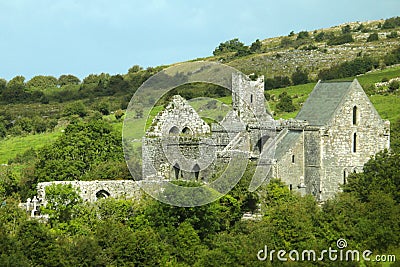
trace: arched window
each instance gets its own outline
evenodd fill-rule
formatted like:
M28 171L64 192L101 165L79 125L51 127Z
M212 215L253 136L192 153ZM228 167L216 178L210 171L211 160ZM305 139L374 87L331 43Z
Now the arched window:
M353 109L353 125L356 125L357 123L357 115L358 117L357 110L357 106L354 106Z
M251 94L250 97L250 103L253 103L253 94Z
M269 138L269 137L270 136L266 135L264 136L263 136L258 140L256 144L256 148L257 148L259 153L261 153L263 148L265 144Z
M352 147L353 153L357 152L357 135L355 132L353 135L353 149Z
M195 177L196 180L198 180L199 176L200 168L198 164L195 164L192 170L193 170Z
M101 190L96 193L96 197L97 199L104 198L108 198L110 195L110 193L104 190Z
M295 155L292 155L292 163L295 163Z
M192 135L193 134L191 129L189 127L185 127L184 129L183 127L182 134L188 135Z
M176 163L173 167L175 178L175 179L179 179L180 167L178 163Z
M169 130L169 134L172 135L178 135L179 134L179 130L178 127L174 126Z

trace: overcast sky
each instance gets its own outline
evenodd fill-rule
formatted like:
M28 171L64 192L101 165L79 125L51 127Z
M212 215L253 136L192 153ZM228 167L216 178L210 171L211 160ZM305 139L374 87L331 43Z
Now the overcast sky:
M211 55L214 48L221 42L238 37L242 42L249 44L258 38L263 39L276 36L287 35L290 31L313 30L353 21L364 21L391 17L400 15L400 0L305 0L258 1L254 0L241 1L229 0L215 1L179 0L175 1L159 0L136 1L128 0L0 0L0 76L8 80L17 75L22 75L29 79L36 75L52 75L57 77L63 74L73 74L82 79L92 73L106 72L111 74L124 73L135 64L145 67L162 65Z

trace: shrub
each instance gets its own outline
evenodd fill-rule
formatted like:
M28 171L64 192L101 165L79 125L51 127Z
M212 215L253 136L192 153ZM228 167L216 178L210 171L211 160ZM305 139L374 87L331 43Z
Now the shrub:
M382 26L382 29L390 29L395 28L400 26L400 17L395 17L387 19L386 19Z
M295 72L291 76L293 84L295 85L304 84L309 82L308 78L308 74L307 72L302 70L298 68L297 68Z
M354 40L351 34L350 33L346 33L339 36L335 37L327 42L328 45L340 45L342 44L354 42Z
M395 31L391 32L388 36L387 34L387 38L390 38L388 39L393 38L397 38L398 36L398 35L397 31Z
M388 88L390 93L391 92L392 92L398 89L399 89L400 85L398 81L394 80L395 81L391 81Z
M378 41L379 39L378 33L371 33L367 39L367 42Z
M278 110L286 112L292 112L295 110L295 106L293 105L292 98L286 93L288 92L284 92L279 95L279 97L280 99L276 106Z

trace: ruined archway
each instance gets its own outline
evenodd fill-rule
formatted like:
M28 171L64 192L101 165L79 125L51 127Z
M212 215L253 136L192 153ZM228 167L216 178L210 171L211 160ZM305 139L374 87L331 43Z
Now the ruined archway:
M184 127L182 130L182 134L187 135L193 135L193 131L188 127Z
M104 190L99 190L96 194L96 198L99 199L103 198L107 198L111 195L110 194L108 191Z
M179 135L179 128L175 126L174 126L170 128L169 133L171 135Z

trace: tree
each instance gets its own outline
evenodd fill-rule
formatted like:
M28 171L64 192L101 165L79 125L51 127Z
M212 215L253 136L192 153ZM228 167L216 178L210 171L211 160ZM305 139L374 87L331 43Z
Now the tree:
M244 43L240 42L238 38L233 38L235 39L232 39L223 43L219 43L221 44L213 51L213 55L219 55L228 52L237 52L242 51L246 48L245 47Z
M116 111L114 115L117 120L119 120L126 114L120 109ZM138 109L137 111L136 109L136 116L137 118L141 118L143 115L143 111L142 109Z
M82 200L77 191L71 184L53 184L45 187L45 192L47 204L42 210L44 213L49 215L50 222L54 225L57 223L63 223L67 222L71 220L74 213L74 207L83 201Z
M98 111L103 115L109 115L110 113L110 106L108 102L104 100L96 104L94 108L96 108L94 109Z
M319 32L316 36L315 34L315 41L320 42L324 41L325 39L325 33L323 31Z
M39 76L35 76L29 80L26 84L28 88L38 88L43 89L47 88L56 87L57 85L57 78L51 76L37 75Z
M287 87L291 85L291 81L290 81L289 77L285 76L274 76L274 78L269 78L265 79L264 84L265 91L266 90L274 89L278 88L282 88Z
M2 91L2 95L1 96L3 101L13 103L19 102L23 102L30 98L30 94L27 92L25 92L25 88L26 86L24 80L25 82L25 77L23 76L16 76L7 83L7 88Z
M390 39L391 37L393 39L398 37L398 35L397 31L392 31L389 35L385 36Z
M280 99L276 106L278 110L286 112L292 112L295 110L295 106L293 105L292 98L286 93L288 92L284 92L279 95L279 99Z
M389 92L393 92L398 89L399 89L400 85L399 81L395 80L394 80L390 82L389 85L388 90L389 88Z
M38 155L38 160L35 165L35 172L34 174L36 181L41 182L57 180L79 180L85 177L96 178L89 174L93 170L97 170L96 166L105 164L108 162L124 162L124 158L122 148L121 134L113 129L111 126L104 121L99 120L86 123L77 120L68 125L63 136L59 137L53 144L46 146L39 150ZM108 177L111 179L119 177Z
M280 43L281 47L287 47L291 45L292 45L293 41L293 40L288 37L286 37L286 36L282 38Z
M308 77L308 76L307 72L302 70L298 68L297 68L295 72L292 74L291 78L294 85L305 84L309 82Z
M389 52L384 56L384 62L387 66L396 64L400 63L400 47L398 47Z
M16 76L10 80L7 84L7 88L15 90L18 89L25 89L25 77L20 75L21 76Z
M368 36L367 41L368 42L378 41L379 39L378 33L372 33Z
M347 25L341 28L342 34L347 34L351 32L351 29L350 25Z
M108 85L107 89L106 87L105 95L112 95L118 92L126 93L129 89L129 84L128 82L124 80L123 76L119 74L111 76Z
M329 45L340 45L342 44L354 42L354 40L351 34L350 33L346 33L339 36L335 37L331 39L326 43Z
M252 43L250 47L250 51L253 53L259 52L261 50L262 44L259 40L260 39L256 39L256 41Z
M128 74L135 73L139 72L140 71L144 69L142 67L138 65L136 65L132 66L130 69L129 67Z
M81 82L80 79L73 75L69 74L65 75L62 75L58 78L57 83L60 87L67 85L77 85Z
M69 116L73 115L77 115L81 117L85 117L86 116L88 112L85 105L84 105L82 101L74 101L67 105L64 110L64 115Z
M386 19L382 26L382 29L390 29L395 28L399 26L400 26L400 17L391 17L393 18Z
M1 93L4 89L6 89L7 81L4 79L0 78L0 95Z
M400 119L398 119L393 123L391 124L390 139L390 145L393 152L396 153L400 154Z
M353 194L358 197L361 201L366 202L371 194L374 192L378 192L390 196L398 203L400 203L400 181L398 178L400 175L400 156L395 152L384 151L377 154L365 164L362 173L353 174L348 177L348 182L343 187L344 192L348 192Z
M309 38L309 33L306 31L301 31L298 33L297 40L303 39L305 39Z

